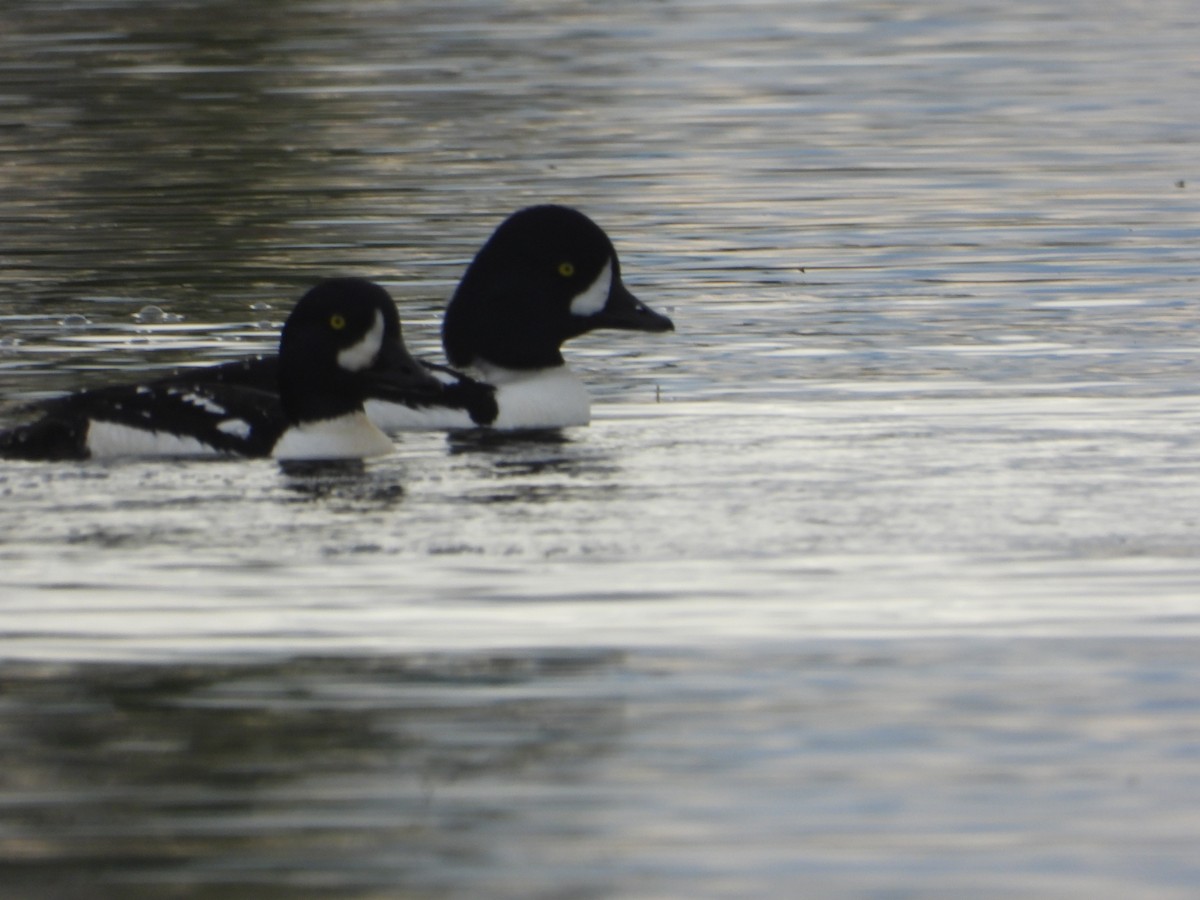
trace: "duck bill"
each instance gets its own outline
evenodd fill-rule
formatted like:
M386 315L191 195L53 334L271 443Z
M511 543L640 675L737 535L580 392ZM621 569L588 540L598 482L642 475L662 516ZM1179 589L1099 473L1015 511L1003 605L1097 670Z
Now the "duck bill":
M442 384L434 377L430 371L413 358L403 343L399 341L386 340L382 346L374 364L363 373L371 387L385 393L397 392L419 394L437 394L442 388Z
M605 306L591 317L591 327L596 328L607 328L653 332L665 332L674 330L672 319L649 308L626 289L619 278L613 286Z

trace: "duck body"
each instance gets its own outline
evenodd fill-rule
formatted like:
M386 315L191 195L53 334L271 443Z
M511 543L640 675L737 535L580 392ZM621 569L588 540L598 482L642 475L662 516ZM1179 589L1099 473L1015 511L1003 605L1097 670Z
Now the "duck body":
M10 458L53 460L126 457L185 456L267 456L287 425L277 393L227 385L181 382L177 384L126 385L82 391L38 405L39 419L0 434L0 454Z
M365 417L362 403L371 385L399 393L431 394L437 384L412 360L398 335L389 336L388 315L395 316L394 303L382 288L361 278L324 280L301 298L283 327L278 356L195 370L141 385L122 385L88 390L36 404L37 419L0 434L0 455L20 459L71 459L129 457L274 457L282 460L359 459L391 452L393 442Z

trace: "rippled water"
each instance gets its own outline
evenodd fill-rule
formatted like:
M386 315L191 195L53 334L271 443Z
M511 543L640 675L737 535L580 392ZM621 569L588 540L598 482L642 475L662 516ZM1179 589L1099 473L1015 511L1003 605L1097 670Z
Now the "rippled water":
M316 277L349 272L383 280L399 301L410 346L437 359L440 309L472 252L507 212L535 201L584 208L614 236L630 287L677 322L675 335L591 334L568 347L596 399L594 425L549 440L405 436L393 457L358 468L288 473L272 463L0 464L0 886L4 897L299 897L1194 896L1199 885L1200 468L1196 298L1200 239L1200 25L1190 4L772 2L551 3L207 2L155 5L97 0L0 8L0 393L7 401L269 347L288 305Z

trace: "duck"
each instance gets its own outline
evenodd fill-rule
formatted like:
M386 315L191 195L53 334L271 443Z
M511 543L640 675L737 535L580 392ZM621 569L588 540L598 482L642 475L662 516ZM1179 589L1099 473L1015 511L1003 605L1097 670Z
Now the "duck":
M190 371L145 383L93 388L35 404L39 418L0 433L0 457L30 460L108 459L122 457L272 457L282 461L360 460L393 452L393 441L365 413L363 403L373 388L397 399L405 394L440 396L445 388L412 358L404 344L393 299L382 286L362 278L342 277L322 280L300 298L283 324L277 356Z
M368 419L383 432L487 430L492 432L549 431L590 424L591 401L587 388L565 361L561 348L568 340L601 328L659 333L675 330L672 320L637 299L622 282L620 261L611 239L597 223L575 208L544 203L518 210L502 221L472 259L446 307L440 336L449 365L424 359L414 360L424 383L418 391L409 383L378 379L367 384L363 407ZM158 393L197 384L275 391L279 383L279 356L262 355L196 369L182 369L141 387ZM386 338L401 341L399 317L393 302L383 313Z
M620 261L610 237L593 220L573 207L545 203L518 210L500 223L469 264L445 310L441 332L442 344L449 366L426 364L431 374L448 389L476 396L480 384L493 390L492 402L430 403L372 393L364 403L369 418L387 432L446 429L541 430L590 424L590 395L564 358L561 347L568 340L601 328L659 333L674 331L673 321L636 298L622 282Z

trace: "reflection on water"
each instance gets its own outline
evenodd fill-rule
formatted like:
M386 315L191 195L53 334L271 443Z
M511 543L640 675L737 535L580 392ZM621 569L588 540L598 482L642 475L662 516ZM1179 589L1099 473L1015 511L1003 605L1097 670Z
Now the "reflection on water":
M566 430L559 429L530 430L510 433L480 429L451 432L447 435L447 441L451 453L486 452L497 453L515 448L539 448L570 444L574 440Z
M0 753L5 804L0 869L6 896L153 897L186 887L188 897L354 896L385 885L389 896L455 896L473 881L472 869L488 865L496 832L536 829L513 799L527 792L571 795L570 785L622 739L621 703L588 691L576 696L570 684L603 677L620 657L596 653L563 655L331 659L313 658L249 664L144 666L31 664L5 667L0 685Z
M462 498L474 503L544 504L594 500L621 490L620 471L611 448L578 439L560 430L547 430L505 435L483 431L467 431L448 435L447 442L450 458L457 461L456 470L461 478L479 483Z
M304 502L314 503L331 512L356 513L371 511L383 512L401 503L405 495L405 489L398 473L392 470L371 469L362 460L338 460L334 461L287 461L280 464L283 488Z
M782 896L798 885L817 896L892 896L902 883L922 886L904 895L1057 896L1064 880L1094 896L1139 896L1152 876L1151 896L1187 897L1200 874L1189 839L1199 823L1191 792L1198 727L1192 641L997 640L976 636L906 641L808 640L702 658L693 653L486 653L293 658L230 663L151 665L9 664L0 669L1 875L6 898L295 897L425 897Z

